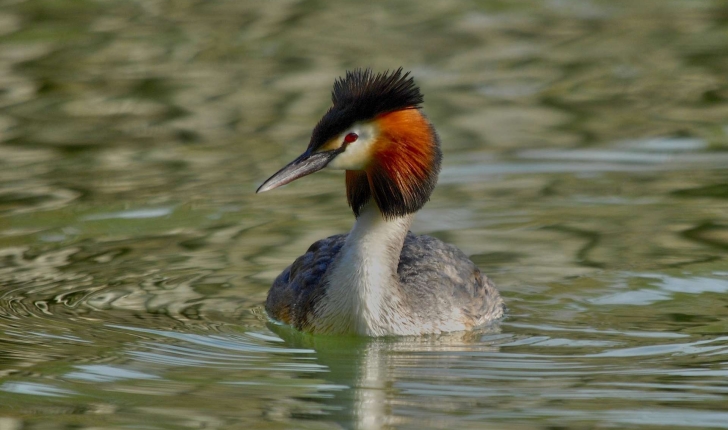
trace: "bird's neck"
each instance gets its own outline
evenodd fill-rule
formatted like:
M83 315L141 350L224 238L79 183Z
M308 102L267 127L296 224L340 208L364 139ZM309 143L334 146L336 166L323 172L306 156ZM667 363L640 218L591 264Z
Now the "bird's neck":
M406 304L401 296L400 283L397 270L405 238L413 219L413 214L385 219L375 203L371 202L363 207L334 264L327 277L328 284L325 298L319 305L316 331L331 333L354 333L364 335L402 334L406 329L407 322L398 321Z

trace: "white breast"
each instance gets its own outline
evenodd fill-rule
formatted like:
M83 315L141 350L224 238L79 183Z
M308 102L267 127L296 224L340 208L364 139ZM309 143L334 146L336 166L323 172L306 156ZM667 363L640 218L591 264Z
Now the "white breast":
M343 334L347 333L372 336L416 334L420 332L419 325L412 317L412 312L405 308L406 304L400 294L397 268L403 243L412 220L412 216L388 220L384 220L375 204L370 203L362 211L327 277L326 297L315 310L316 318L312 327L314 332Z

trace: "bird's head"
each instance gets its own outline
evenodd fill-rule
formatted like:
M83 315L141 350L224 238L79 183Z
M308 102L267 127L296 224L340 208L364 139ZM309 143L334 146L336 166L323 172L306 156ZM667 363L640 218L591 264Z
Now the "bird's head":
M440 168L441 156L438 137L433 127L419 109L424 99L412 78L400 68L396 71L374 74L369 70L357 69L336 80L332 93L333 105L315 127L306 151L263 183L256 192L262 192L270 190L327 167L346 171L347 198L356 216L372 197L385 218L391 218L416 212L427 202L435 186Z

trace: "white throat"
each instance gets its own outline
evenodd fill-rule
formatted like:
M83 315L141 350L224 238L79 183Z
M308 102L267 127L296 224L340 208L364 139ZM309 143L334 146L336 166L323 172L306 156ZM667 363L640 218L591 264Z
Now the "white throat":
M362 210L327 276L326 296L320 303L315 311L318 317L313 327L315 332L336 333L355 333L361 335L377 336L393 334L408 334L417 332L413 321L403 320L402 316L410 312L402 312L402 307L406 305L401 295L397 270L403 244L414 215L385 220L374 202L369 202Z

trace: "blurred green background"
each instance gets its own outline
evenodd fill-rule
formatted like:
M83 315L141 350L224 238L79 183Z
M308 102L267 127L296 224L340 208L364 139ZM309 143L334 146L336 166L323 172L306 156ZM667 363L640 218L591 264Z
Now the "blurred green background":
M719 0L379 1L164 1L0 0L0 429L205 428L602 428L728 428L728 263L728 3ZM441 134L445 159L439 187L412 227L415 232L433 235L460 246L499 285L511 313L498 327L486 332L417 339L336 339L303 337L267 322L261 307L272 279L318 238L347 231L352 223L340 172L322 172L265 195L253 194L262 181L305 149L313 126L329 106L332 81L351 68L396 69L410 70L425 95L424 110Z

